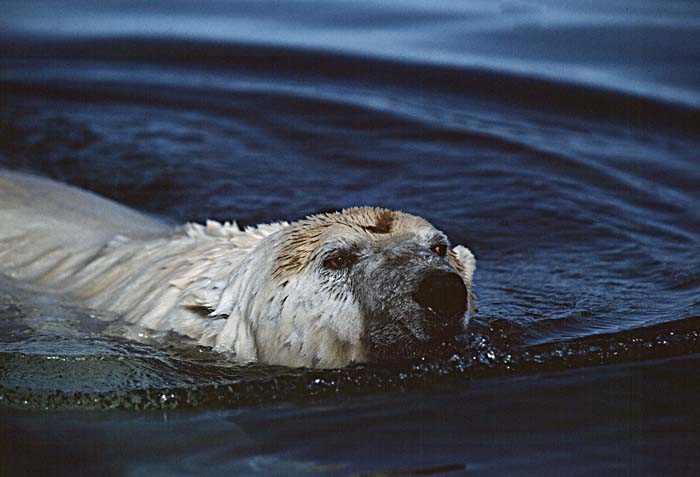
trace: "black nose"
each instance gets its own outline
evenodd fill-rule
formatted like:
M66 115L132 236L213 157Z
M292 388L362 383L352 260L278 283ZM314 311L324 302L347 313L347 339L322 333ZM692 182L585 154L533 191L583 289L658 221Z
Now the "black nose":
M467 292L464 284L460 276L455 273L440 271L435 272L429 272L421 281L417 289L413 295L413 299L424 308L429 309L436 313L440 317L445 319L460 318L465 314L467 307Z

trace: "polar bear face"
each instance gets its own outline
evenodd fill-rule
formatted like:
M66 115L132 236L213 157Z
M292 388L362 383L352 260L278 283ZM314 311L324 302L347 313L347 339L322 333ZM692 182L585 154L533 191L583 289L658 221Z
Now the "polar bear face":
M264 300L265 304L253 320L251 329L259 357L264 362L317 367L334 367L356 362L410 355L419 346L461 332L468 322L473 306L473 296L470 291L475 262L473 255L464 247L451 248L446 236L425 220L405 213L373 208L355 208L336 213L316 215L292 224L269 238L269 244L261 244L254 253L271 276L255 293L257 301Z

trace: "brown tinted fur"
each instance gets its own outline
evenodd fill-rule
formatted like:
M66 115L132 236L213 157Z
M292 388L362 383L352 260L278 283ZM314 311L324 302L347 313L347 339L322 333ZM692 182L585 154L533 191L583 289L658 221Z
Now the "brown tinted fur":
M450 264L454 267L463 279L467 287L468 293L470 297L471 311L473 313L475 309L475 302L477 297L471 290L471 280L465 279L465 270L463 264L459 261L455 252L451 249L448 249L448 255Z
M465 271L463 266L458 259L457 256L453 250L449 249L448 252L449 261L452 266L457 270L459 274L463 277L465 276Z
M326 213L308 217L294 224L285 232L286 236L278 258L278 264L272 275L274 279L283 281L290 276L301 271L310 261L325 231L332 226L346 226L358 232L373 234L389 234L396 231L396 225L399 220L407 221L424 220L405 214L385 209L366 207L359 207L333 213Z
M394 212L390 211L381 211L377 216L375 224L372 226L363 226L362 228L372 233L379 234L387 234L391 232L395 216Z

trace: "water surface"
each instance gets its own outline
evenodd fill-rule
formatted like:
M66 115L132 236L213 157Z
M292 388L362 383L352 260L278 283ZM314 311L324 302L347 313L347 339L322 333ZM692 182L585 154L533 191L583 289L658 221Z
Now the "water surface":
M283 219L293 220L318 211L367 204L400 209L425 217L476 254L478 312L468 332L421 360L320 371L235 365L208 349L189 346L176 336L144 331L140 342L121 338L118 316L90 309L30 285L0 277L0 474L174 475L691 475L700 455L700 374L700 80L700 15L694 2L439 2L276 3L256 2L10 2L0 26L0 166L41 174L94 191L170 222L236 219L242 225Z

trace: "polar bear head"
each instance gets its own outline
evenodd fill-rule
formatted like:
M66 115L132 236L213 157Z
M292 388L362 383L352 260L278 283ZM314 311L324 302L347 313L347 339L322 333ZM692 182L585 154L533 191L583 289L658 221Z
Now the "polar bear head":
M230 319L217 342L242 356L272 364L317 367L336 367L355 362L406 356L423 345L461 332L468 323L474 304L471 287L475 264L474 255L464 246L451 247L447 237L424 219L406 213L376 208L363 207L311 216L289 225L262 239L239 267L224 299L233 304L234 319Z

